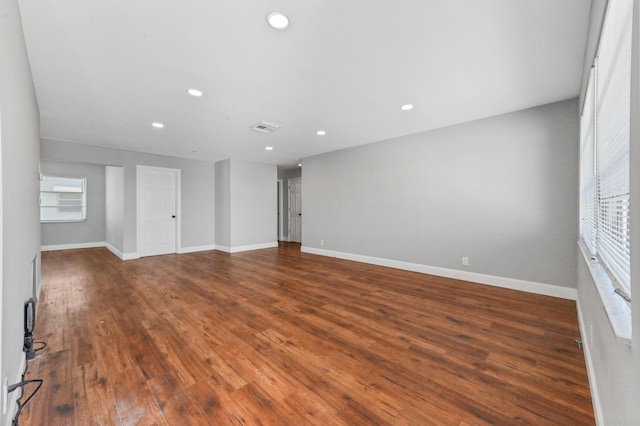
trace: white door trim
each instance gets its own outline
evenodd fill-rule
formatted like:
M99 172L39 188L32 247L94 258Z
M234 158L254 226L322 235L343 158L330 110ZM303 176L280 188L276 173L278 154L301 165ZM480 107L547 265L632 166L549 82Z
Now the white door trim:
M301 233L301 229L299 237L300 241L296 241L292 238L291 227L292 222L291 217L291 181L300 181L302 184L302 180L301 176L296 178L292 178L288 179L287 184L287 191L288 209L287 213L288 217L288 236L287 241L302 242Z
M141 181L139 177L141 170L152 170L170 172L175 173L176 179L176 242L175 253L178 253L181 249L181 184L181 170L177 169L137 165L136 168L136 249L137 253L136 257L140 257L141 239L141 221L142 217L141 212L141 204L142 200L140 195L141 193L140 189Z
M277 179L278 191L278 197L279 203L278 208L279 216L278 221L279 219L279 225L278 227L279 231L277 237L279 241L282 241L284 233L283 226L283 217L285 213L283 210L283 179Z
M4 262L3 229L4 225L3 216L3 190L4 192L2 173L0 173L0 330L3 330L3 323L2 319L3 305L4 282L3 278L4 274L3 269ZM4 378L2 378L5 373L3 367L3 345L4 335L0 340L0 375L1 373L0 380L3 380L2 384L4 385ZM2 163L2 133L1 129L2 125L2 114L0 110L0 166ZM8 401L4 401L5 397L4 392L0 398L0 405L8 407ZM9 419L11 419L13 415L13 411L12 409L7 417L6 424L9 424Z
M286 210L287 217L287 221L288 225L287 230L287 234L286 241L291 241L291 219L290 215L291 207L291 194L290 179L287 179L287 212Z

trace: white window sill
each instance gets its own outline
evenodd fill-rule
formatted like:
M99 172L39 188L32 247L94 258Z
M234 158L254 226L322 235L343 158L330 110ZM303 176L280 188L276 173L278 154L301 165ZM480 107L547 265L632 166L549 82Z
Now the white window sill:
M600 265L598 261L592 259L588 249L581 241L579 245L581 251L590 271L596 287L599 293L608 318L615 336L618 339L629 344L631 343L632 331L632 320L631 309L625 300L614 292L614 288L612 282L604 268Z

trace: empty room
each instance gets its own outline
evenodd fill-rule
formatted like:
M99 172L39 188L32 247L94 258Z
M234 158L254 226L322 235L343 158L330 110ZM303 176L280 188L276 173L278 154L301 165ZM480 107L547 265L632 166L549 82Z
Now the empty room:
M84 1L0 0L0 333L1 425L482 425L487 424L640 425L640 318L636 294L640 292L640 256L632 255L640 241L640 215L633 214L640 191L640 7L634 0L349 1Z

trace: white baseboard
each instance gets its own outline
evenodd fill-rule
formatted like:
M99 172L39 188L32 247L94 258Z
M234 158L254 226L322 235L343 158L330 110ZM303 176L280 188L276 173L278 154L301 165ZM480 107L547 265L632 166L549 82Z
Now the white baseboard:
M139 257L136 252L132 253L124 253L112 245L108 243L105 244L105 245L107 249L122 260L129 260L138 259Z
M176 254L194 253L192 252L208 251L217 249L217 246L213 245L205 245L201 246L195 246L179 248ZM108 243L106 243L106 247L114 254L123 260L131 260L140 258L137 253L124 253L114 247Z
M214 247L215 250L222 251L228 253L232 253L231 248L232 247L220 245L215 245Z
M46 251L63 250L102 247L106 247L111 252L122 260L128 260L139 259L140 257L136 252L124 253L108 243L104 242L97 242L95 243L84 243L74 244L56 245L42 246L40 251ZM211 245L206 245L200 246L185 247L178 249L177 253L180 254L213 250L218 249L219 246ZM252 250L256 248L246 248L240 247L241 250L234 248L234 252L237 251ZM257 248L263 248L262 246Z
M122 260L123 260L124 254L119 250L109 243L107 242L105 245L106 248L111 252Z
M70 249L94 248L99 247L105 247L107 243L103 242L93 242L81 243L67 244L53 245L41 246L41 251L69 250Z
M12 426L12 420L17 410L17 401L21 396L21 390L17 389L8 395L7 406L7 417L5 421L5 426ZM16 383L22 382L22 377L26 370L27 366L26 358L26 354L22 358L18 371L18 373L13 382L9 382L9 385Z
M595 371L589 348L591 344L588 337L587 329L581 309L580 301L578 297L577 304L577 309L580 332L583 345L582 344L587 371L587 375L591 392L592 401L596 423L596 425L605 425L604 421L596 379Z
M203 245L201 246L197 246L185 247L178 249L178 254L190 253L204 251L216 250L216 245Z
M132 253L124 253L116 248L112 245L108 243L105 244L105 245L107 249L122 260L129 260L138 259L139 257L136 252Z
M122 260L131 260L140 258L136 252L130 253L124 253L117 249L109 243L105 242L93 242L91 243L79 243L73 244L51 245L41 247L41 251L69 250L72 249L81 249L88 248L105 247L114 254Z
M543 295L572 300L577 300L577 289L573 288L502 277L426 265L368 256L302 246L301 251L307 253L320 255L399 269L467 281L499 287L528 292Z
M278 247L278 241L274 242L258 244L232 247L219 245L215 245L215 250L217 250L229 253L234 253L255 250L270 248L274 248Z

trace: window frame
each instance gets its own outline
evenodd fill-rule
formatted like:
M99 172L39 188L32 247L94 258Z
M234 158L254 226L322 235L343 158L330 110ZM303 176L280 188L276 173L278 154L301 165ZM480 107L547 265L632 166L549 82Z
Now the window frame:
M630 263L631 259L630 236L630 196L631 104L631 41L633 2L628 0L626 4L608 5L597 51L587 83L580 119L580 193L580 237L579 246L603 303L606 312L616 336L624 340L631 340L631 303L624 296L631 297ZM626 197L626 206L611 213L611 199L615 197ZM626 160L616 163L621 165L611 169L611 152L618 155L626 156ZM616 226L615 219L618 213L625 215L625 227ZM613 183L614 193L600 187L603 182L607 185ZM630 8L628 16L621 8L612 13L612 7ZM621 93L625 103L612 104L612 99L619 102ZM604 110L604 117L599 116Z
M39 196L40 212L40 224L59 223L79 223L86 222L87 218L87 195L88 191L87 186L87 177L67 176L61 176L42 173L40 181L40 192ZM80 207L81 218L74 219L70 218L48 219L43 219L43 208L64 208L64 205L53 205L43 206L43 193L48 194L82 194L81 203L79 206L70 205L66 207ZM81 183L82 192L72 191L56 191L47 189L43 189L43 182L47 179L73 180Z

